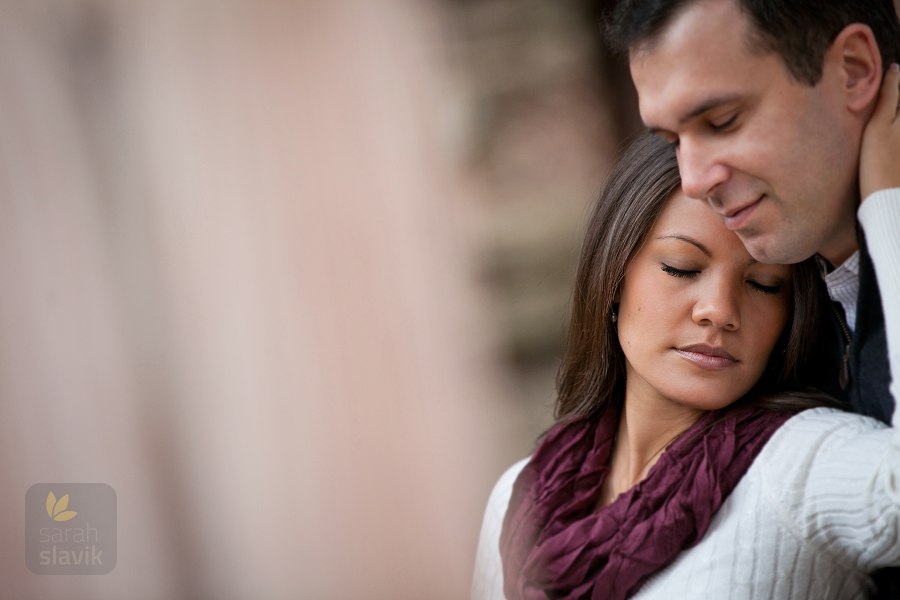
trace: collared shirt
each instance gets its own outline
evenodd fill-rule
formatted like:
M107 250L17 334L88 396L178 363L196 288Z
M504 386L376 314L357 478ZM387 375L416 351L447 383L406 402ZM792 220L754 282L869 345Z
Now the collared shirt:
M859 251L857 250L847 260L834 270L828 272L829 266L825 260L817 255L817 261L829 295L832 300L840 303L844 311L846 323L851 332L855 330L855 321L859 288Z

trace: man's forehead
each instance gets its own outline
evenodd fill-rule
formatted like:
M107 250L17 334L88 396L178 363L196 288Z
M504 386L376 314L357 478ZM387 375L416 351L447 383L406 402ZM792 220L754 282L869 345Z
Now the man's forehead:
M634 46L629 54L631 74L638 92L641 117L647 125L673 127L723 103L735 101L744 91L749 73L744 70L760 55L750 52L746 42L745 30L739 21L742 17L735 3L730 1L714 2L700 0L691 4L654 38Z
M741 6L739 0L688 0L677 3L677 7L664 17L662 25L653 29L653 33L636 41L630 50L636 51L653 49L658 43L669 38L690 38L711 32L721 32L731 37L749 34L754 28L751 17ZM709 48L714 53L716 48Z
M722 77L712 73L700 65L689 62L666 64L650 61L640 66L632 65L632 75L638 94L640 115L647 126L673 129L723 104L737 101L744 94L740 78Z
M636 41L629 50L629 61L632 66L659 61L660 57L676 56L681 64L700 58L715 58L725 53L750 53L755 46L752 42L754 29L750 19L740 7L736 0L696 0L687 2L671 14L663 26L650 35Z

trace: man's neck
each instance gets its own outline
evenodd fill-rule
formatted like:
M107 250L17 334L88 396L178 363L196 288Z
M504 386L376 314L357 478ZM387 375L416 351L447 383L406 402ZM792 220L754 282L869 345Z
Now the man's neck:
M834 268L838 267L857 251L859 247L856 228L854 220L853 227L846 227L838 234L832 237L828 244L822 248L818 254L830 264Z

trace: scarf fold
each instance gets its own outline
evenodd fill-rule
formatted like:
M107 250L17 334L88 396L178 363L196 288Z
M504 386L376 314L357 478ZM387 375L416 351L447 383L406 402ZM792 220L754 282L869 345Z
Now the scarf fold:
M743 407L735 409L707 413L667 448L645 478L606 507L595 511L603 481L609 469L610 455L619 421L618 410L608 409L601 415L559 424L552 428L517 478L503 524L500 541L506 597L511 600L564 599L621 599L631 597L650 576L668 566L680 552L701 541L717 511L771 436L794 413Z

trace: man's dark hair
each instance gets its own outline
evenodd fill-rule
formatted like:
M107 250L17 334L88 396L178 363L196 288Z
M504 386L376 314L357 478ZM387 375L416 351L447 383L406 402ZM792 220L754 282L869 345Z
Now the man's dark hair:
M752 39L748 40L754 49L776 53L781 57L792 77L811 86L816 85L821 78L824 55L839 32L851 23L863 23L871 28L879 47L885 69L891 62L900 62L900 22L892 0L721 0L736 2L743 13L749 16L753 29ZM652 42L685 7L700 0L620 0L604 20L606 42L615 50L627 52L637 46Z

